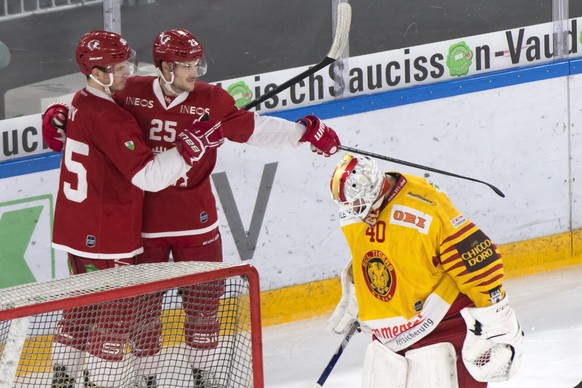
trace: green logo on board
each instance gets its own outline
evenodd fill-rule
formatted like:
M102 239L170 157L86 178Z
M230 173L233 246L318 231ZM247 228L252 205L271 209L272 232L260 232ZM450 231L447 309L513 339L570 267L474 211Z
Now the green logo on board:
M446 64L449 70L450 76L462 76L468 74L470 67L472 63L473 55L472 51L464 41L462 41L449 47L449 51L447 57Z
M252 101L252 91L244 81L240 81L231 85L227 88L227 92L233 97L235 101L235 105L240 108Z

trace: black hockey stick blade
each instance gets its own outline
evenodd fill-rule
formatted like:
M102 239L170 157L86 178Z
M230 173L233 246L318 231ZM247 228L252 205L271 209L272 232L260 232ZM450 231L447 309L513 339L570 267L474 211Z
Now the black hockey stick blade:
M496 194L503 198L506 197L504 193L496 187L489 183L476 179L441 170L430 167L409 162L370 152L346 146L340 145L339 149L349 152L351 152L371 157L378 159L387 161L420 169L454 177L471 181L483 184L487 186L493 190Z
M351 23L351 6L347 3L340 3L338 6L335 35L330 51L327 55L321 62L298 75L292 78L268 92L258 97L254 100L244 106L242 109L249 110L277 94L285 90L294 84L313 74L329 65L339 59L348 41L349 31Z
M355 333L358 327L358 324L354 322L351 326L349 332L345 336L340 345L332 357L318 380L313 388L318 388L322 387L329 376L350 340Z

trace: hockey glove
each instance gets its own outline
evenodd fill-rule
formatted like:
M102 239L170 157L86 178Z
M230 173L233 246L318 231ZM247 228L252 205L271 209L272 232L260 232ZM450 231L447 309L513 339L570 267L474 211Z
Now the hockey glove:
M503 300L491 306L480 308L465 308L460 311L467 325L467 333L462 350L462 358L467 369L476 380L482 382L495 382L508 380L517 370L521 362L524 335L515 312L508 304L508 298L506 295Z
M307 142L311 143L311 150L316 153L327 157L337 152L341 144L339 139L334 130L323 123L315 116L310 115L296 121L306 126L306 131L299 141L303 142Z
M329 320L326 330L328 331L332 331L338 334L345 335L349 332L351 326L355 323L359 324L358 321L358 304L355 293L355 288L353 283L352 264L351 259L342 271L340 276L342 289L342 295L340 301Z
M191 166L202 159L207 150L217 148L224 143L224 137L221 122L217 122L212 120L200 121L193 123L189 129L186 129L177 135L177 146L180 153L187 163Z
M54 103L47 107L42 116L42 131L43 139L50 149L56 152L61 152L66 139L65 130L65 125L67 121L68 112L69 108L65 105L60 103Z

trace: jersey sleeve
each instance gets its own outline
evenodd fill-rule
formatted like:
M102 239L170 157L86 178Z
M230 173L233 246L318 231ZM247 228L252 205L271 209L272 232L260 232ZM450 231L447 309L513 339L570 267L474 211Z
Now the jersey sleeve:
M486 307L499 301L505 296L502 284L503 276L503 264L501 256L496 246L486 234L451 205L448 199L443 214L440 248L440 262L444 269L456 283L460 291L471 299L477 307Z
M223 89L217 86L210 85L210 91L207 95L212 107L211 112L211 119L222 121L222 126L224 133L224 137L233 142L244 143L250 138L254 130L254 113L243 109L236 107L234 99Z
M253 134L247 143L256 146L261 147L280 148L280 149L297 147L300 143L300 140L306 129L304 125L275 117L267 116L261 116L255 113L255 124Z

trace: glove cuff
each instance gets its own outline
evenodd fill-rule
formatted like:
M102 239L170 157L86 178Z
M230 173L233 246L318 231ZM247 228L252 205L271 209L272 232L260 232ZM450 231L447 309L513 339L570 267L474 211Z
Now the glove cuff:
M504 319L509 316L510 312L509 300L508 295L505 295L504 299L497 303L490 306L478 308L476 307L468 307L463 309L460 313L464 316L467 314L471 316L474 320L478 321L484 326L491 325Z

